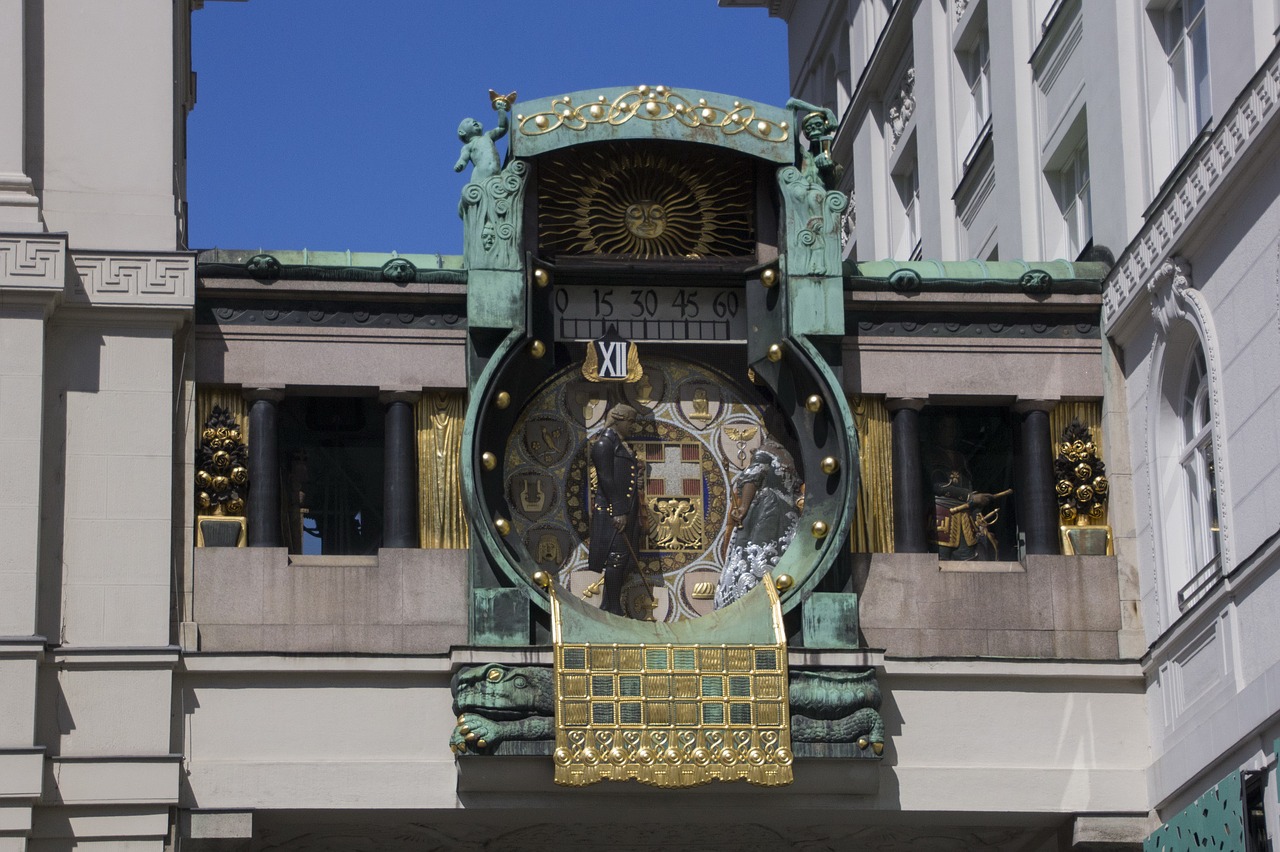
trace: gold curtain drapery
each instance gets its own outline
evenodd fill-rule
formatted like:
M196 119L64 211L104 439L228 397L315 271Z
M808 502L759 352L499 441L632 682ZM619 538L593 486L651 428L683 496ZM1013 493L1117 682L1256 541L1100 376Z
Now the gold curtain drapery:
M469 547L469 533L467 517L463 507L461 475L461 452L466 403L465 392L458 390L431 390L423 393L415 409L418 447L419 493L419 530L420 547L427 548L460 549Z
M219 406L229 411L239 424L243 443L250 447L248 410L241 388L237 386L202 385L197 388L196 401L196 443L198 449L200 441L199 433L210 416L214 407Z
M850 538L850 547L853 552L868 553L888 553L894 550L892 498L892 444L890 415L881 396L853 396L849 400L859 444L860 475L855 516Z
M1106 462L1101 424L1101 401L1060 401L1050 413L1050 427L1052 442L1052 451L1055 458L1060 449L1063 432L1069 426L1073 419L1079 419L1089 430L1096 449L1096 456Z

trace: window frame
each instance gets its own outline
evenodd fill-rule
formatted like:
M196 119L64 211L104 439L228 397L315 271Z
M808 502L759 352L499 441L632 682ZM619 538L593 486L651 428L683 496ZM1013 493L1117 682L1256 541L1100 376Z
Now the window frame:
M1069 156L1062 169L1057 172L1059 204L1064 226L1062 244L1065 248L1063 256L1069 259L1077 258L1092 241L1093 235L1090 172L1087 138L1081 140Z
M1210 361L1210 344L1201 333L1199 307L1194 298L1182 300L1192 309L1171 317L1165 330L1157 385L1151 390L1159 398L1151 410L1152 529L1158 543L1157 580L1162 632L1210 595L1230 567L1224 510L1230 502L1224 497L1225 478L1216 407L1212 390L1215 380Z
M1164 41L1168 71L1167 83L1171 108L1173 159L1177 159L1212 120L1212 101L1208 55L1206 0L1174 0L1163 13Z
M1214 451L1214 428L1208 374L1203 351L1195 346L1183 368L1180 420L1182 442L1177 455L1177 462L1181 471L1184 506L1187 564L1188 572L1178 587L1176 603L1180 612L1191 608L1207 589L1206 582L1216 575L1214 569L1221 556L1220 523Z
M991 115L991 89L989 36L985 29L975 39L972 47L961 54L961 65L968 91L969 125L971 145L977 141Z
M901 213L900 229L894 254L898 259L913 260L919 259L922 247L920 228L920 187L918 163L913 155L899 167L899 171L891 176L894 189L899 201Z

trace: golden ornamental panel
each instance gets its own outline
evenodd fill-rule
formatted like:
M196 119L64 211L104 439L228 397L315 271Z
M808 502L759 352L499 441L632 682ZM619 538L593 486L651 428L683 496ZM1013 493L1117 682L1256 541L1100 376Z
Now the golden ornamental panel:
M688 787L716 781L742 780L762 786L784 786L793 780L789 709L786 691L786 648L784 643L723 646L565 643L556 645L556 717L555 782L566 786L583 786L603 780L634 780L660 787Z
M617 127L634 119L655 122L676 122L690 128L714 128L729 136L744 133L766 142L785 143L791 138L787 122L774 122L758 115L753 105L735 100L731 105L710 103L706 98L692 100L664 85L641 85L622 93L611 100L602 94L593 101L575 104L571 96L553 99L549 110L516 117L519 131L524 136L540 136L563 128L570 131L582 131L592 125L605 124Z
M544 255L620 255L636 257L746 257L755 254L755 173L750 159L697 150L671 143L636 144L620 142L549 154L539 166L539 234Z

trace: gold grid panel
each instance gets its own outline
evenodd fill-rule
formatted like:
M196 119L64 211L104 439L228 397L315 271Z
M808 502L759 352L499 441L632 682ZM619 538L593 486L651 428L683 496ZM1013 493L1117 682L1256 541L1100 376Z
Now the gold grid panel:
M559 674L558 707L563 726L588 727L595 725L630 727L723 725L729 727L780 726L784 720L785 674L780 665L779 652L775 646L617 646L565 645L559 649Z
M568 644L557 646L557 731L556 774L559 784L582 785L605 779L635 779L660 786L689 786L715 780L747 780L758 784L777 785L791 782L791 762L785 645L745 645L721 646Z

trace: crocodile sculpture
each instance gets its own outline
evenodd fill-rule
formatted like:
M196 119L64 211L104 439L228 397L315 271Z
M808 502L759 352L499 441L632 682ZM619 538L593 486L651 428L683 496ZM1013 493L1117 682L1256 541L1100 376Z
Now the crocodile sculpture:
M457 753L469 751L490 752L503 741L522 740L551 740L555 737L553 672L550 667L490 664L460 669L452 677L453 709L457 722L450 741L450 748Z
M456 753L491 753L505 741L550 741L555 737L553 672L550 667L491 664L460 669L452 678L453 708L457 721L449 744ZM884 728L879 712L882 696L873 669L863 671L797 670L790 671L791 738L793 743L854 743L879 755L883 752Z
M831 743L856 742L861 750L870 746L877 756L883 752L884 728L879 712L882 696L873 668L859 672L832 670L791 670L789 684L789 699L792 711L791 726L791 742Z

